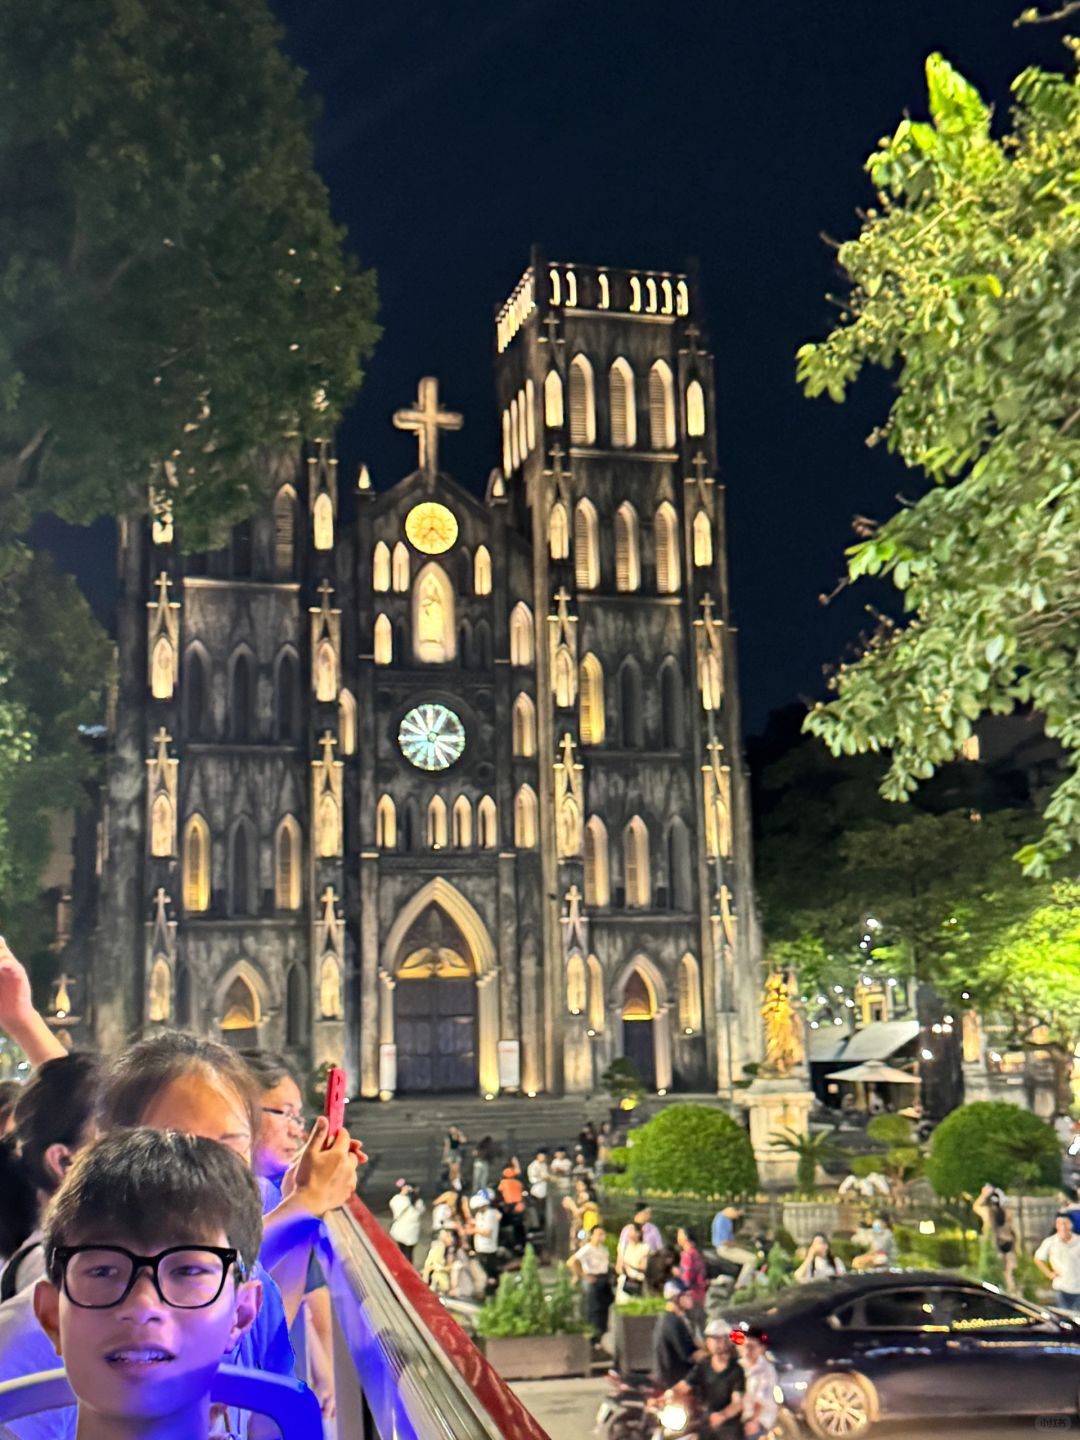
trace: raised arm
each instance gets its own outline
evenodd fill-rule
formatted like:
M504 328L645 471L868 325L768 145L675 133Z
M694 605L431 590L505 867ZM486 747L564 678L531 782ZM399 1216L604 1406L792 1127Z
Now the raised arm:
M0 1028L21 1048L31 1065L35 1067L51 1059L64 1057L69 1053L34 1006L28 974L23 966L13 954L4 939L0 936Z

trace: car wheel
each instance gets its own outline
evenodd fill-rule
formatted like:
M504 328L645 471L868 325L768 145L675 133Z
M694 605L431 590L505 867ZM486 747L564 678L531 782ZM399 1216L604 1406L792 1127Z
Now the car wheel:
M804 1408L804 1418L818 1440L862 1440L869 1432L873 1416L873 1395L870 1386L861 1376L853 1374L835 1374L820 1378L810 1388Z

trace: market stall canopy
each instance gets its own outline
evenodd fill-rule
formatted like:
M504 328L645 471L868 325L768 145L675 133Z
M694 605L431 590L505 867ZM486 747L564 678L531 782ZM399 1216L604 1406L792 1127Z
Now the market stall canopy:
M853 1033L843 1051L843 1059L855 1061L884 1061L917 1038L919 1031L918 1020L893 1020L872 1023Z
M877 1060L870 1060L847 1069L829 1072L826 1078L833 1080L841 1080L855 1082L919 1085L919 1077Z

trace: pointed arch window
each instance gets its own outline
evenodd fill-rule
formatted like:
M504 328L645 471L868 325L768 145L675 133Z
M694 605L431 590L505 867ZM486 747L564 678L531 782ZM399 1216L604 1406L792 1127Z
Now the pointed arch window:
M587 906L604 907L610 903L610 867L608 831L603 821L595 815L589 818L585 828L584 859L585 898Z
M545 423L548 428L562 428L564 421L563 382L557 370L551 368L545 378L544 385Z
M513 472L511 441L510 416L508 410L504 410L501 417L502 433L502 462L504 475L508 476Z
M695 438L704 436L706 429L706 418L704 392L701 383L694 378L687 386L686 395L686 408L687 432L690 437Z
M609 391L611 443L614 448L631 448L636 444L637 434L636 412L634 388L634 373L628 361L620 356L613 362L609 374Z
M623 502L615 514L615 553L616 587L619 591L630 592L640 589L640 549L638 519L636 511L629 502Z
M229 862L229 910L232 915L249 915L257 912L257 884L256 873L257 853L255 840L249 821L243 818L234 825L230 839Z
M391 850L397 847L397 814L393 799L387 794L383 794L378 801L376 809L376 844L378 848Z
M644 743L644 732L641 673L636 661L630 656L623 664L619 673L619 703L621 727L621 743L624 748L642 748Z
M567 708L573 705L575 691L573 662L568 648L563 644L556 652L553 669L553 680L556 705L561 708Z
M281 911L297 911L301 906L301 838L299 824L293 816L286 816L279 825L275 834L274 857L274 880L275 908Z
M402 541L395 544L392 554L391 576L392 588L395 592L402 593L408 591L410 582L410 558L408 550Z
M590 652L583 658L580 668L580 736L583 744L595 745L603 742L605 733L605 712L604 679L602 665L595 655Z
M275 729L277 740L291 744L299 738L300 724L299 682L299 669L298 658L292 650L283 650L277 659L275 693Z
M300 965L294 963L289 967L286 978L286 1045L290 1048L303 1046L307 1037L307 1010L306 981Z
M571 1015L580 1015L585 1011L587 1004L587 976L585 962L580 953L574 952L568 957L566 975L566 1006Z
M435 795L428 804L426 836L429 848L436 849L446 849L448 842L447 808L445 802L440 796Z
M319 551L327 551L333 549L334 539L334 519L333 504L329 494L324 491L316 497L313 514L313 538L314 548Z
M536 414L535 385L532 378L527 378L525 389L524 409L526 424L526 433L527 449L530 453L536 443Z
M667 891L669 908L686 913L692 909L693 886L692 881L692 865L689 830L681 817L675 817L670 824L668 835L668 884Z
M519 602L513 609L510 619L510 654L511 664L517 666L530 666L534 664L534 644L533 617L530 608L523 602Z
M274 523L274 577L279 580L290 580L295 572L296 495L291 486L282 486L275 497L273 517Z
M684 1034L689 1035L699 1033L702 1027L702 1011L700 973L696 958L688 952L682 958L679 969L678 982L678 1011L680 1028Z
M477 809L477 837L480 848L487 849L495 849L498 843L497 830L497 813L495 803L491 796L483 796L479 802Z
M391 560L389 546L384 542L379 540L374 547L372 561L372 587L375 592L382 593L389 591L391 587Z
M453 588L446 573L438 563L431 561L418 573L413 590L413 629L415 658L421 663L430 664L448 663L454 659L456 643Z
M473 843L473 813L471 803L466 796L460 795L454 803L451 818L452 845L456 849L469 849Z
M712 527L709 517L703 510L699 510L695 516L693 524L693 542L694 562L696 567L706 567L711 565L713 561Z
M534 703L529 695L521 693L515 698L512 714L512 752L515 757L533 757L536 753L536 715Z
M605 1002L603 970L596 955L590 955L587 962L588 978L588 1014L589 1028L597 1033L603 1032L605 1017Z
M251 740L255 729L253 669L250 653L241 649L233 658L230 676L230 705L229 709L232 738L239 741Z
M526 399L524 391L519 391L517 399L518 447L522 464L528 453L528 438L526 408Z
M680 584L680 572L677 517L673 506L667 501L663 501L657 508L654 521L654 532L657 591L662 594L676 593Z
M651 885L648 829L640 816L634 816L624 830L623 843L625 897L627 908L649 908L651 897Z
M661 668L661 730L663 747L670 749L681 749L685 742L685 689L678 665L673 657L668 657Z
M650 370L649 383L650 437L652 450L671 450L676 444L673 379L671 370L664 360L657 360Z
M569 371L570 438L573 445L594 445L596 437L595 386L593 369L586 356L578 354L572 359Z
M599 582L598 522L596 509L589 500L584 498L576 505L574 531L576 583L579 589L591 590L596 588Z
M531 848L537 844L538 834L538 811L536 794L529 785L522 785L515 796L514 819L515 845L520 848Z
M374 662L378 665L388 665L392 663L394 647L392 626L389 617L385 614L378 614L374 623Z
M205 738L209 729L209 692L207 663L200 649L193 646L186 653L183 673L186 729L189 737L194 739Z
M485 545L480 545L475 554L473 565L473 591L478 596L485 596L490 595L492 588L492 566L490 553Z
M549 549L552 560L566 560L569 553L569 526L566 508L562 501L556 501L551 509L549 519Z
M193 815L185 827L183 853L183 885L184 907L188 912L204 912L209 908L211 893L211 837L206 823L201 815Z
M680 316L687 316L689 309L689 298L687 282L684 280L678 280L676 287L676 314Z
M517 470L522 458L519 440L520 433L518 400L516 396L511 399L510 408L509 432L511 467Z
M356 701L350 690L344 688L340 693L338 702L339 708L339 729L340 753L344 756L350 756L356 753L357 743L357 712Z

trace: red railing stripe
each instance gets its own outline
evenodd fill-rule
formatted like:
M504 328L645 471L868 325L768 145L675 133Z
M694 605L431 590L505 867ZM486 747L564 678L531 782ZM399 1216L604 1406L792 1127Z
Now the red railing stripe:
M355 1197L350 1204L353 1217L432 1338L444 1352L465 1383L488 1412L505 1440L551 1440L547 1434L488 1362L462 1328L446 1310L361 1200Z

